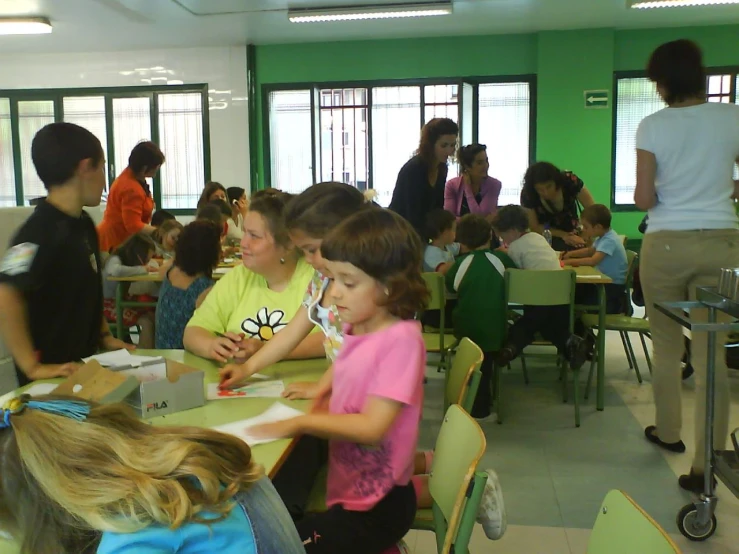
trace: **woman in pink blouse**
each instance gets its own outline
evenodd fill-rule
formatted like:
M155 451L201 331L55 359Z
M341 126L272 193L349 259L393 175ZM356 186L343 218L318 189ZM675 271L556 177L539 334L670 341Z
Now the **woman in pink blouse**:
M445 188L444 203L444 209L452 213L459 218L469 213L483 215L490 221L497 210L501 185L500 181L488 175L489 163L485 145L479 144L472 144L460 148L457 157L462 169L462 175L447 181Z

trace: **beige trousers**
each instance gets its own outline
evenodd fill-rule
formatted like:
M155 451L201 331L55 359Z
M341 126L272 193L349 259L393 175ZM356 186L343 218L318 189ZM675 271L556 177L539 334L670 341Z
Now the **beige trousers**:
M657 434L662 441L672 443L681 440L682 415L681 400L681 358L683 354L683 327L653 307L657 302L693 300L697 286L717 286L720 268L739 268L739 230L725 230L668 231L649 233L645 236L641 251L640 274L652 336L654 365L652 378L656 415ZM692 466L699 474L704 471L704 451L705 445L707 333L692 333L691 361L695 371L695 434L696 452ZM730 393L724 349L726 334L718 334L717 338L715 394L714 449L725 448L728 433ZM692 310L692 319L705 322L708 310Z

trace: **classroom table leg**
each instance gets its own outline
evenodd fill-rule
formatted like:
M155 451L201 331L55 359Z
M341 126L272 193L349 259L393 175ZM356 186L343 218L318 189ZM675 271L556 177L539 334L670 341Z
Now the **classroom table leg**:
M605 285L598 285L598 293L599 309L598 313L597 360L597 383L596 408L600 411L604 411L605 375L605 358L606 332L605 328L606 312L606 296Z
M123 282L118 282L116 288L116 322L117 326L116 333L116 337L120 340L124 340L123 315L124 306L123 305Z

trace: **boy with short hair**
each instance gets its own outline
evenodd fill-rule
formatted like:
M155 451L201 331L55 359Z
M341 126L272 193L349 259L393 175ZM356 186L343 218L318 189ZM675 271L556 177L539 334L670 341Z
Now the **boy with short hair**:
M442 209L435 209L427 214L425 225L426 237L429 241L425 248L423 260L424 272L437 272L445 275L453 265L455 257L460 254L460 244L455 242L456 230L456 217L449 211Z
M626 306L626 295L625 286L628 269L628 261L626 251L621 240L611 227L612 214L606 206L599 204L595 204L584 209L581 215L584 236L594 239L593 246L584 248L566 253L563 259L565 264L573 267L582 266L594 266L602 273L612 279L612 284L605 285L606 293L606 313L615 314L624 313ZM576 298L577 304L590 305L598 305L596 285L578 285Z
M112 336L103 315L103 303L100 254L95 224L82 207L99 206L105 182L105 166L104 152L98 139L86 129L70 123L53 123L42 128L33 139L31 155L35 168L48 193L12 239L10 248L0 263L0 333L14 360L20 387L34 380L68 376L78 368L81 359L94 354L99 349L133 348Z
M457 304L454 310L454 333L457 338L467 337L476 343L484 352L484 360L481 367L482 378L471 413L474 418L487 421L492 418L491 409L491 383L494 359L504 342L507 311L505 300L504 274L506 269L516 266L506 253L490 251L492 232L491 225L482 215L469 214L462 217L457 224L457 238L463 252L446 275L447 288L457 294Z

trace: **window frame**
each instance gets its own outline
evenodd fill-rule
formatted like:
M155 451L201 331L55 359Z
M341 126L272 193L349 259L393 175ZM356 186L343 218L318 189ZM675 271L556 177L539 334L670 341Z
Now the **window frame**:
M159 94L187 93L199 93L202 99L203 137L203 159L205 182L211 181L211 154L208 84L204 83L197 84L114 87L28 89L0 89L0 97L9 99L10 105L11 137L15 183L16 206L24 206L24 193L21 167L18 101L45 100L54 102L54 114L55 122L64 121L64 97L77 97L101 96L105 99L107 150L105 154L108 165L106 171L111 184L123 169L115 168L115 175L111 174L111 164L115 157L115 147L113 130L112 103L114 98L135 97L149 97L152 141L158 144L159 134L159 119L158 98ZM162 197L160 173L153 180L152 195L156 205L160 210ZM181 209L166 209L175 215L194 215L195 209Z
M267 188L272 187L270 119L270 93L280 91L311 90L311 134L313 138L311 146L314 184L320 182L321 170L320 163L320 89L367 88L367 114L368 144L368 176L367 189L374 189L372 131L373 87L391 87L416 86L420 87L419 130L425 123L425 86L436 85L458 85L458 120L460 124L460 138L469 132L464 125L470 125L471 142L478 141L479 97L478 86L482 84L513 83L527 83L529 87L529 163L536 161L536 141L537 77L535 73L522 75L445 77L401 79L298 82L274 83L263 83L261 88L263 177L262 187ZM471 121L465 122L463 118L465 108L462 90L465 85L472 85L472 112ZM255 183L255 187L259 187L260 183Z
M621 79L648 78L645 70L627 70L614 72L612 89L613 93L612 126L612 141L610 203L611 211L624 213L635 212L643 212L634 204L616 204L616 171L617 139L618 97L618 84ZM737 78L739 75L739 66L717 66L717 67L706 67L706 85L708 85L708 78L715 75L731 75L730 84L729 99L731 104L736 104L737 98ZM715 95L710 95L706 93L707 98L711 96L727 96L723 94Z

